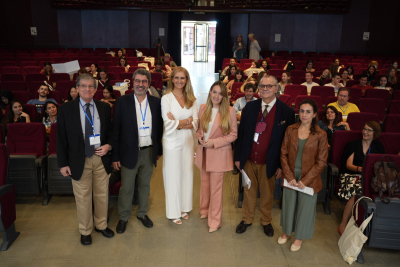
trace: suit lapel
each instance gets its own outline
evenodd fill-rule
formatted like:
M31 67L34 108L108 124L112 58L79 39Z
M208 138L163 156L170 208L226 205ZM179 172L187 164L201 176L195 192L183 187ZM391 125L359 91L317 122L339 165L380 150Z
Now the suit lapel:
M214 120L211 130L209 137L211 138L212 136L215 132L219 126L220 122L220 111L218 111Z
M275 141L274 139L278 137L278 134L275 134L278 129L278 124L279 124L283 114L282 113L283 109L281 107L282 102L278 99L276 99L276 104L275 102L276 107L275 114L274 122L272 132L269 147Z
M133 93L128 96L131 98L131 101L128 101L127 104L128 105L127 110L129 110L129 114L131 114L133 123L134 133L135 131L138 137L138 129L137 125L138 125L137 119L136 108L135 96L134 93Z
M152 136L151 136L153 139L153 133L157 128L157 117L156 115L157 113L155 105L153 101L153 97L151 96L147 96L149 103L149 105L152 117Z
M73 101L72 109L71 112L73 120L73 123L79 136L82 141L83 143L84 141L82 126L81 122L80 109L82 108L80 104L80 98L77 98L79 99Z

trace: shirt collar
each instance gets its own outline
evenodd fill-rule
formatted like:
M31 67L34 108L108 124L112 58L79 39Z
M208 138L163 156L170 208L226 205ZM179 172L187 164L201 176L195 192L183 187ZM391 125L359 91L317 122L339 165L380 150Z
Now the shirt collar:
M87 103L81 98L79 98L80 100L81 105L85 107L85 106ZM90 105L94 105L94 102L93 97L90 102Z
M138 99L136 95L134 95L135 101L136 103L140 104L140 101L139 103ZM142 103L147 101L147 93L146 91L146 95L143 101L142 102Z
M269 103L265 103L263 99L262 102L262 106L264 106L268 105L268 107L272 107L276 102L276 97Z

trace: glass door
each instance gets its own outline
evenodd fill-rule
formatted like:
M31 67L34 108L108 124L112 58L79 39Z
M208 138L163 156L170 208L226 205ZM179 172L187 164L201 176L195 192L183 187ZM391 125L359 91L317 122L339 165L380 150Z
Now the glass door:
M209 35L209 28L208 24L196 24L198 23L194 24L194 61L197 62L208 62L208 57Z

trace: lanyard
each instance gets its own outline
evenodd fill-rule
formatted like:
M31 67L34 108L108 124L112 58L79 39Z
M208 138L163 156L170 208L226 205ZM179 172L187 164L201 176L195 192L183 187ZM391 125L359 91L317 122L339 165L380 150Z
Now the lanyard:
M142 108L141 110L141 105L138 99L137 100L139 104L141 113L142 121L143 121L143 125L145 125L145 120L147 111L148 103L148 98L146 98L147 102L146 103L146 107L145 112L143 117L143 115ZM137 98L136 94L135 97Z
M343 112L343 110L339 104L338 103L337 101L337 105L342 112L343 115L345 115L347 110L349 106L348 104L346 108Z
M80 103L80 104L84 112L86 117L91 125L93 130L93 135L95 136L94 122L94 118L95 110L94 103L93 106L93 118L91 121L85 110L81 102Z

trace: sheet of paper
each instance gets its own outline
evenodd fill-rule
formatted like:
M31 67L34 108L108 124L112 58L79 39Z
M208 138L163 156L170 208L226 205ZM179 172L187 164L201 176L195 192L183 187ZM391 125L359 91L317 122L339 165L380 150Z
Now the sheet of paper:
M76 61L69 61L71 62L52 64L52 66L56 72L54 73L65 73L72 74L78 72L80 68L79 65L78 60L74 60Z
M299 188L294 186L290 185L286 179L284 179L284 187L285 187L301 192L312 196L313 194L314 196L314 192L313 188L307 187L307 186L302 189Z
M247 187L249 190L251 186L251 181L243 169L242 170L242 186L244 187L248 186Z

